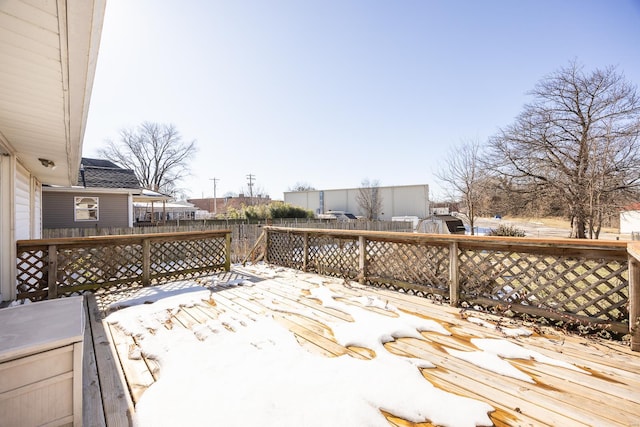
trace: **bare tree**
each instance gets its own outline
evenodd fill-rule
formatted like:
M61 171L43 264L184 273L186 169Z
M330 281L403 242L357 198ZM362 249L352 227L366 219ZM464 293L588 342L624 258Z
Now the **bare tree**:
M465 216L472 235L475 233L475 220L477 216L477 211L483 199L483 194L482 187L487 181L487 176L481 160L481 144L476 140L464 142L450 150L442 168L436 172L436 176L444 185L452 200L461 200L466 211L460 213Z
M196 153L196 141L185 142L174 125L145 122L136 128L120 130L120 142L107 141L107 146L98 152L101 156L134 171L142 187L167 194L172 194L178 190L177 185L180 180L188 175L188 160Z
M362 181L356 200L364 216L370 220L379 219L379 217L382 212L382 198L379 189L380 185L378 180L371 181L367 178Z
M313 186L305 182L296 182L295 186L289 187L289 191L295 192L296 191L313 191L317 189L313 187Z
M597 237L606 205L628 193L636 190L640 183L640 155L637 143L640 131L640 101L635 87L612 67L586 72L575 61L540 81L531 92L535 100L526 105L513 124L500 131L490 142L495 159L500 161L496 169L522 187L535 188L539 194L552 193L566 205L572 228L571 238L585 238L587 226L591 237Z

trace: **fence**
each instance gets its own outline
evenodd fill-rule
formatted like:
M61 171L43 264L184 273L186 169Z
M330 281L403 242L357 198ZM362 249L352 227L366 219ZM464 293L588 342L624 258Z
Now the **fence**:
M43 229L43 239L58 238L72 238L94 236L171 233L219 230L231 230L232 235L231 252L231 261L235 263L244 260L255 244L262 233L263 227L268 224L276 224L280 226L328 229L412 232L412 224L408 222L372 221L344 221L309 219L292 219L276 219L267 221L245 220L215 220L167 221L167 225L159 226L141 226L120 228L116 227L92 228L77 228Z
M135 285L145 286L165 280L194 277L222 270L230 271L230 256L231 230L212 231L181 233L160 233L143 235L111 236L26 240L17 241L17 298L35 300L49 299L86 290L109 289Z
M384 287L419 296L434 295L456 305L463 302L493 306L499 309L597 326L621 333L631 332L640 344L635 322L629 322L628 304L630 295L627 246L626 242L558 239L551 240L541 239L393 233L266 227L266 260L270 263L317 273L357 280L365 284ZM637 296L640 273L639 277L632 282ZM640 313L635 313L631 319L636 319Z

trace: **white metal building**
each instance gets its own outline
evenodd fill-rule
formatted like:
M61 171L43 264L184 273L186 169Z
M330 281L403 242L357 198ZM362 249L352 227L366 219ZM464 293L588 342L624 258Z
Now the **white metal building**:
M378 220L390 220L395 216L416 216L423 219L429 215L429 188L427 184L415 185L377 187L382 201L382 209ZM364 215L357 201L361 188L356 188L344 189L320 190L284 192L284 201L289 204L311 210L317 215L326 213L328 211L342 211L351 213L357 216Z
M620 230L619 230L621 234L630 234L634 232L640 232L640 203L636 203L628 207L624 210L620 212Z

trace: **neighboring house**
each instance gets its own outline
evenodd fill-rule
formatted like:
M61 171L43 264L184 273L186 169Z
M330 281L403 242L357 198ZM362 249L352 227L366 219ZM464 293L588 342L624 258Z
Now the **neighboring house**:
M48 186L43 186L43 228L48 229L54 228L125 227L133 227L133 209L134 197L143 194L139 182L132 170L122 168L108 160L82 158L76 185L70 187Z
M620 228L619 232L622 234L640 233L640 203L635 203L625 207L620 213Z
M60 228L86 228L133 227L134 221L138 221L136 205L146 205L150 213L155 211L155 220L168 219L166 213L166 203L171 197L141 188L138 180L133 170L122 168L109 160L82 158L76 185L69 187L43 186L43 229Z
M68 0L27 2L18 0L1 0L0 6L0 80L2 84L0 90L0 302L15 299L16 285L16 240L41 238L42 215L42 184L69 186L76 183L104 15L105 0Z
M378 186L379 194L382 200L382 208L378 219L391 221L393 216L416 216L423 219L429 215L429 185L423 185L387 186ZM317 215L324 214L330 211L339 211L350 212L358 216L365 215L357 201L361 188L352 188L348 189L318 190L284 192L284 202L313 211Z

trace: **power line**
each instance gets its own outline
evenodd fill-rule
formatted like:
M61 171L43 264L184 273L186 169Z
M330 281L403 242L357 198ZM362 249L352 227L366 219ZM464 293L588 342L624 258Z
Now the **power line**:
M219 182L219 179L214 177L209 179L213 181L214 193L214 217L217 213L217 204L216 185L218 180Z
M246 176L248 180L248 184L250 197L250 203L252 206L253 202L253 188L255 177L255 175L251 174L249 174Z

